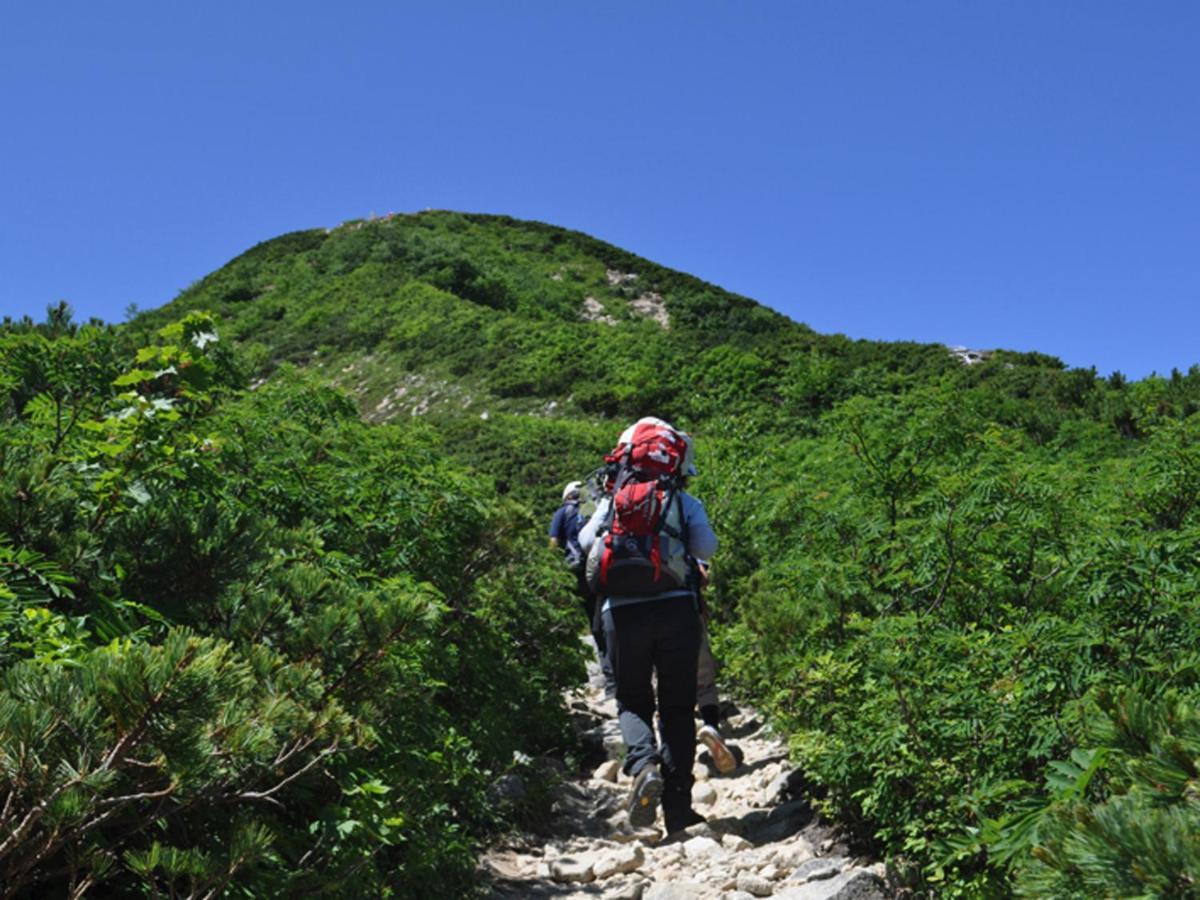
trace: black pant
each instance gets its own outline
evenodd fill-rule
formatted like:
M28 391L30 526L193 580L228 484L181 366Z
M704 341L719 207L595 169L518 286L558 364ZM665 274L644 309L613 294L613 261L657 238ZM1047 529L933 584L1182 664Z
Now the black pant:
M696 677L701 628L692 596L653 600L612 608L603 614L609 654L615 673L619 722L626 749L625 773L635 775L650 762L661 765L664 783L663 810L668 819L690 810L696 737L693 714L696 698ZM657 673L657 706L661 719L661 747L656 739L653 723L656 702L651 673Z

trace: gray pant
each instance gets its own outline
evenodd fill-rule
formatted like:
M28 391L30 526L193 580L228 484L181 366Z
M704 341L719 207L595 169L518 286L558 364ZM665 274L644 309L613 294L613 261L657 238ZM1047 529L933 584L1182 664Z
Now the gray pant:
M719 706L719 698L716 683L716 662L710 648L706 624L702 618L700 644L696 677L696 704L702 709L707 706Z

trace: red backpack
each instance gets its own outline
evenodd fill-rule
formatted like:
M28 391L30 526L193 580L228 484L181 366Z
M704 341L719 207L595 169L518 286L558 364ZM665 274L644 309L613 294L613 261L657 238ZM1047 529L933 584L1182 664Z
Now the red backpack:
M611 473L607 486L612 502L611 529L598 540L588 561L588 581L599 594L610 596L648 596L688 587L690 572L686 543L686 526L682 513L681 480L687 449L685 437L664 421L645 417L625 432L615 449L605 457Z

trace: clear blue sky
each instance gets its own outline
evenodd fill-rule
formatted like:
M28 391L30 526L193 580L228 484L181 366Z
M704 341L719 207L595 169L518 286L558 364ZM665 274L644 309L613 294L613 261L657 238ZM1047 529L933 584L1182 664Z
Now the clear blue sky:
M1070 363L1139 377L1200 361L1200 4L1192 2L730 2L228 3L70 2L8 5L0 32L0 313L42 315L46 304L64 297L84 316L121 320L127 303L155 307L260 239L377 213L435 207L511 214L579 229L764 302L824 332L1049 352Z

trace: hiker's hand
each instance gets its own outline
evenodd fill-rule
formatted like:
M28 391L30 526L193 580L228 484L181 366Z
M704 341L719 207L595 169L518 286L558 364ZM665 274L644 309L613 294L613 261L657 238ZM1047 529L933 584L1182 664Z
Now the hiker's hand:
M700 587L703 589L708 587L711 581L710 574L710 566L703 564L698 564L697 566L700 578Z

